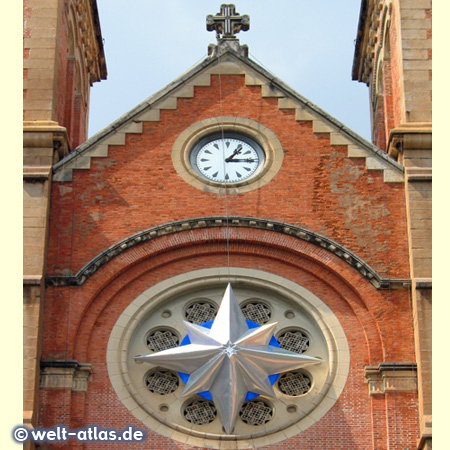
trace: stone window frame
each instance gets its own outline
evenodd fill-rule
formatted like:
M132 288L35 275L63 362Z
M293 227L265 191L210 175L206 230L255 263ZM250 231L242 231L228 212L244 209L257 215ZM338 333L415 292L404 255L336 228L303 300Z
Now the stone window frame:
M192 125L183 131L177 138L172 148L171 156L175 170L185 182L202 191L217 194L240 194L252 191L262 187L271 181L277 174L281 168L284 157L284 152L281 144L274 132L260 123L247 118L226 116L206 119ZM190 163L190 153L197 142L205 136L225 131L246 135L255 140L262 148L265 154L265 161L262 170L254 177L241 183L226 185L212 182L201 177L192 167Z
M256 448L279 442L296 435L307 429L319 420L333 407L343 390L349 374L350 362L350 353L348 343L343 329L334 313L316 296L312 292L293 282L279 276L258 270L238 268L226 268L222 267L195 271L176 276L152 286L132 301L122 313L112 330L107 347L107 368L110 380L120 400L131 413L148 427L159 434L186 444L208 448L228 448L233 449ZM285 427L269 434L257 433L247 439L243 438L227 440L227 435L211 435L206 432L197 436L194 432L188 435L171 427L159 413L150 414L142 408L137 394L132 392L133 388L127 365L127 350L134 332L150 309L167 299L190 290L211 285L217 285L217 281L230 282L234 284L243 284L257 288L269 289L273 292L279 292L283 297L298 303L311 314L323 334L329 348L329 371L324 386L311 406L311 410L297 422L287 420Z

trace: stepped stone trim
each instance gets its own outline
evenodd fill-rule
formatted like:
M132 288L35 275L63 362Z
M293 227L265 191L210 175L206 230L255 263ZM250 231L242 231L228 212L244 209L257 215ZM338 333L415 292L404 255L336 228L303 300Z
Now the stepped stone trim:
M108 157L108 145L124 145L127 133L142 133L142 123L149 121L156 122L160 120L160 110L176 110L178 98L193 98L195 87L210 85L211 75L244 75L246 86L261 86L261 96L278 98L278 108L283 109L294 109L296 121L312 121L314 133L330 133L330 145L348 145L348 157L365 158L367 170L383 170L384 182L404 182L403 167L376 147L365 140L285 84L269 72L251 60L230 49L220 56L210 57L143 102L109 126L95 135L54 166L53 180L59 182L72 180L73 169L89 169L91 157Z
M200 228L227 227L255 228L288 235L298 239L306 241L330 252L351 266L356 270L377 289L397 289L410 288L412 280L402 279L384 279L371 267L359 257L338 243L319 234L301 227L279 222L264 219L241 217L206 217L168 223L143 231L121 241L101 253L87 264L74 276L46 276L46 286L81 286L99 269L113 259L127 250L149 240L155 239L162 236Z

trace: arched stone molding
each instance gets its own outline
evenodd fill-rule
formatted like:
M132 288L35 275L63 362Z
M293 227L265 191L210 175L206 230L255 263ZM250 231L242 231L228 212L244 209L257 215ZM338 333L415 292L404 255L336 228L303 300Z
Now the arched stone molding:
M187 243L191 241L194 235L183 233L189 231L203 229L217 228L232 234L224 235L224 239L235 239L236 235L233 230L244 228L266 231L270 234L280 234L290 236L297 240L310 243L334 255L352 267L364 278L377 288L403 288L410 285L410 280L384 279L371 267L364 261L356 255L338 243L315 232L293 225L264 219L235 217L206 217L208 218L192 219L169 223L143 231L124 240L104 251L83 267L76 275L71 277L53 276L46 277L47 285L62 286L81 286L100 268L126 251L162 236L180 234L176 245L180 245L183 241Z
M89 343L96 321L104 314L110 315L111 309L123 309L128 297L123 298L122 293L134 286L139 286L153 283L155 278L166 277L166 272L170 269L181 275L189 267L208 267L211 263L211 258L215 255L214 264L222 267L228 262L227 248L229 249L231 264L243 255L249 261L243 268L260 267L266 262L266 270L272 270L282 276L291 270L293 279L299 280L309 278L312 288L317 281L341 305L343 301L370 338L366 343L370 359L374 364L383 359L383 341L372 313L372 309L377 309L385 300L384 296L369 283L361 283L361 276L339 258L332 258L323 250L316 251L313 246L306 242L299 243L292 237L286 237L283 242L263 239L264 232L259 231L253 241L243 233L240 240L227 244L224 234L217 230L200 230L198 238L178 247L174 246L173 236L161 237L157 245L150 245L146 248L132 250L125 256L117 258L106 267L95 274L88 282L76 289L70 287L62 288L50 288L62 306L69 291L71 302L78 305L77 310L79 317L75 319L68 336L77 336L76 343L76 348L70 349L71 357L81 361L87 361Z
M376 70L374 70L372 75L373 79L370 85L372 101L372 105L376 105L377 96L383 93L379 88L382 87L383 81L380 77L381 73L379 69L382 68L383 61L390 58L390 39L388 33L389 33L391 18L391 12L392 6L390 1L385 3L379 20L381 24L379 31L374 31L375 35L375 43L378 38L378 42L375 49L374 65Z

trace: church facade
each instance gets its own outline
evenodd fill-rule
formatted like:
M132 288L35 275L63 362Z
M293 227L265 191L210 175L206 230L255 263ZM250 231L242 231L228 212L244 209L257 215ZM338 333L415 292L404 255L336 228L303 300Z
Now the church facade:
M24 423L31 427L65 426L75 430L92 426L120 430L130 426L143 431L146 439L127 443L130 448L260 448L277 444L281 448L431 449L431 271L430 234L431 174L430 32L431 4L424 2L362 0L352 78L370 85L373 143L369 143L248 58L248 50L235 36L249 28L249 16L240 16L232 5L222 5L219 14L207 17L207 28L218 34L218 44L209 46L209 57L87 141L84 137L89 85L107 76L95 2L55 2L54 21L59 55L74 54L73 58L56 58L50 71L67 85L48 92L54 103L32 103L44 81L27 81L24 130L25 253L24 300L25 339ZM249 357L228 372L230 383L235 416L230 426L223 404L225 395L215 390L216 364L205 358L197 373L187 351L195 333L218 335L215 320L223 316L222 297L230 283L237 303L232 322L267 335L270 356ZM39 8L28 2L28 79L43 78L36 70L39 51ZM141 357L175 350L185 370ZM274 352L312 363L278 370ZM70 440L54 448L91 448L100 444ZM229 339L226 358L233 359L237 346ZM87 28L79 34L80 17ZM35 447L53 448L50 442Z

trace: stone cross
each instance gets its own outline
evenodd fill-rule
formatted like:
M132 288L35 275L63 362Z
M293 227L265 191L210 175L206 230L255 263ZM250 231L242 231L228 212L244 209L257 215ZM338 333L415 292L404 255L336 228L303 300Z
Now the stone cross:
M220 35L222 35L222 39L236 39L235 35L241 31L245 31L249 30L250 24L250 19L248 15L240 16L235 10L235 4L222 4L220 12L214 16L209 14L206 19L206 26L208 31L216 31L217 40L221 39Z

